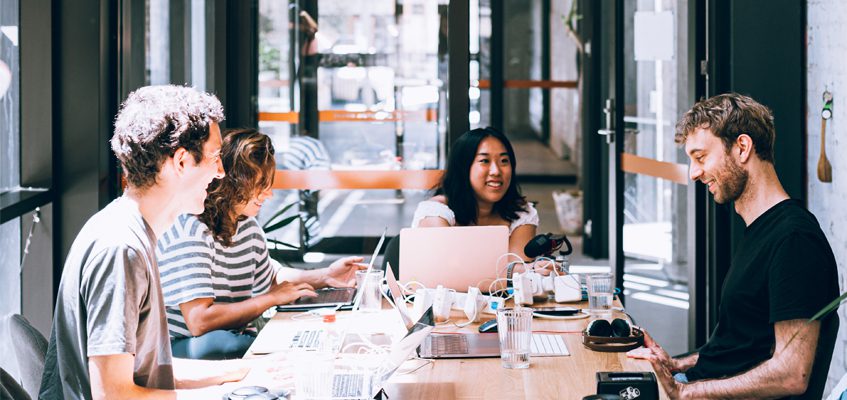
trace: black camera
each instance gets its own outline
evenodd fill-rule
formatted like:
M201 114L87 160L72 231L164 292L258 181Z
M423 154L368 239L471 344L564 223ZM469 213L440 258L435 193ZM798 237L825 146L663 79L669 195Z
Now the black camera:
M659 400L658 384L654 373L650 372L597 372L596 376L597 382L597 394L617 395L622 400Z

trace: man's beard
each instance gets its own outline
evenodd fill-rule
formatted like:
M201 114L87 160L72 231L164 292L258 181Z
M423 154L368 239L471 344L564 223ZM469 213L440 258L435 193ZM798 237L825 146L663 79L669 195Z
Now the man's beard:
M723 204L737 200L745 190L747 182L749 178L749 173L745 170L733 159L729 156L726 157L728 161L723 169L719 171L716 177L718 182L718 189L713 197L718 204Z

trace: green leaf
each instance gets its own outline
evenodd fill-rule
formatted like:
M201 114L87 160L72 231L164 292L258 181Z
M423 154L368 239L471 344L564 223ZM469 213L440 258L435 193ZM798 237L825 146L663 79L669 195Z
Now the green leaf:
M810 321L813 321L823 317L824 316L837 309L840 305L840 303L847 299L847 291L839 297L834 300L826 306L820 311L812 317L811 316Z
M280 217L292 207L300 202L295 201L285 206L281 209L272 215L268 220L263 226L262 228L265 232L269 232L268 228L274 221L276 219Z
M284 219L281 221L269 226L263 227L265 233L269 233L286 226L295 220L299 219L301 217L298 215L294 215Z

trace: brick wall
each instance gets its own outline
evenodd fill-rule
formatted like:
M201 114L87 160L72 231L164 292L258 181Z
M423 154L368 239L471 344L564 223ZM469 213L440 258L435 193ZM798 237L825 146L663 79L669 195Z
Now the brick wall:
M841 291L847 290L847 210L844 203L847 196L847 23L847 2L826 0L809 0L807 8L807 111L808 145L807 149L808 191L808 207L817 217L834 251L839 270L839 280ZM832 166L832 183L821 183L817 177L817 167L820 151L822 93L826 88L834 95L833 116L826 127L826 154ZM847 370L847 305L842 305L839 310L841 324L829 374L827 393L844 377Z

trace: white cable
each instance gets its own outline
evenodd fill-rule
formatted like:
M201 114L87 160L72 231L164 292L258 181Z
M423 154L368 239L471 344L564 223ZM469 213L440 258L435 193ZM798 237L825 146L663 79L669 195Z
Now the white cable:
M489 297L500 297L503 293L507 293L507 296L503 298L506 300L513 298L513 293L509 292L508 287L501 288L495 291L491 289L497 282L502 281L508 283L509 279L505 278L498 278L491 282L489 286Z
M410 281L404 284L398 282L398 284L401 288L401 290L404 294L404 300L406 304L412 304L414 301L416 292L411 290L409 286L415 285L419 286L419 289L427 289L425 285L417 281Z
M526 269L526 263L521 257L514 253L509 252L503 254L499 257L495 263L495 277L499 278L502 272L508 267L508 263L500 270L498 267L503 257L512 256L518 259L518 260Z
M533 271L540 268L544 269L548 269L552 265L551 271L557 276L559 276L556 266L555 260L545 256L541 256L543 257L538 257L532 265ZM540 261L548 261L543 267L539 267L538 265Z
M414 281L409 281L404 284L398 282L398 284L401 288L401 290L405 293L403 294L408 294L412 295L416 292L409 287L415 285L419 286L419 288L423 288L426 289L426 286L419 282L412 280Z
M473 317L468 319L468 321L464 323L456 324L458 323L453 323L453 325L459 328L462 328L474 323L477 318L478 314L478 307L474 307L474 310Z
M299 321L308 320L315 320L322 319L322 316L319 315L311 310L309 311L302 312L295 314L293 314L290 318L293 320Z

